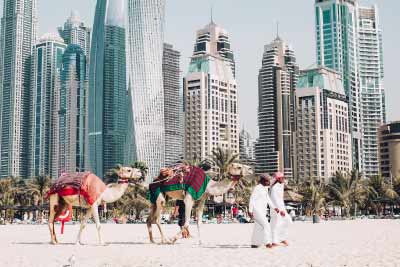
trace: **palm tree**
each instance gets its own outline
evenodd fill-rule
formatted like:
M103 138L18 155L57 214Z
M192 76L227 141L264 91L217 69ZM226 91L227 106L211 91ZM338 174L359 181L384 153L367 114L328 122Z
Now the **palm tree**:
M385 209L386 203L393 201L400 196L394 189L393 184L388 183L382 176L378 175L376 176L372 176L368 181L368 185L370 190L368 192L368 202L369 206L375 210L376 215L381 215Z
M303 196L303 204L306 210L306 213L313 215L313 223L319 222L319 215L324 208L326 201L328 195L325 183L321 180L317 178L311 178L310 180L305 182L300 188L300 191Z
M350 173L343 173L338 171L327 186L329 192L329 196L332 204L339 205L344 210L344 214L347 218L350 214L351 207L354 211L356 213L357 204L362 205L363 201L365 200L366 192L364 185L362 182L361 177L357 171L353 171Z
M116 214L121 215L130 215L134 210L135 218L136 220L140 219L140 216L143 210L150 207L150 204L146 198L147 194L147 188L137 184L132 187L128 188L127 193L123 195L121 199L115 203L114 207L116 210Z
M1 217L5 220L12 217L13 216L13 212L11 209L7 209L7 207L12 206L14 205L13 188L13 182L11 178L7 178L3 179L0 179L0 207L4 208L2 209L3 213L0 216Z
M27 187L27 192L33 196L33 197L37 197L39 198L40 214L41 214L39 219L41 220L42 218L42 211L44 203L44 199L45 195L50 187L51 183L51 178L48 176L42 175L40 175L35 177L30 181L28 182ZM37 203L34 204L37 205Z
M136 168L140 170L142 174L142 178L140 179L145 180L146 177L148 173L148 167L146 163L145 162L137 161L132 164L131 165L132 168Z
M400 195L400 177L396 177L395 179L394 177L393 184L393 188L399 197ZM397 202L400 203L400 199L398 196Z
M228 169L229 165L237 161L239 156L239 154L232 153L232 151L223 149L224 148L218 147L212 151L211 160L218 169L218 180L220 181L228 177Z

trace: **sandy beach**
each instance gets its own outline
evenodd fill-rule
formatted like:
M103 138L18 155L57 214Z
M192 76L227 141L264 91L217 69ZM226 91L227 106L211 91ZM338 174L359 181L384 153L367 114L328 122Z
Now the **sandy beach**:
M203 225L203 246L197 245L197 238L186 240L180 240L174 245L159 245L149 244L146 227L143 223L138 225L131 224L123 225L103 224L103 234L107 246L97 246L96 230L93 224L88 225L84 233L85 246L77 246L73 244L78 230L78 225L66 225L64 236L59 234L61 226L57 225L57 229L60 245L54 246L49 244L49 233L46 225L37 226L29 225L16 225L0 226L0 266L71 266L69 259L73 258L74 266L192 266L301 266L400 266L400 220L356 220L352 221L338 221L324 222L314 225L309 222L296 222L291 226L290 237L291 245L287 247L280 247L270 250L261 248L257 249L250 249L250 236L253 224L223 224ZM178 229L177 225L163 225L168 236L175 234ZM195 226L191 226L193 234L197 233ZM155 232L159 238L158 231L154 226Z

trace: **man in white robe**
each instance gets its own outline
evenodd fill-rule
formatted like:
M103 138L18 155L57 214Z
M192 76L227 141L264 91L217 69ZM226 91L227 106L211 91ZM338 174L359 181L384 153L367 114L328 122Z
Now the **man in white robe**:
M272 182L270 189L270 197L273 204L279 210L279 214L271 213L271 224L272 242L272 246L277 246L280 244L286 246L288 246L287 238L289 225L293 222L289 214L287 213L284 202L284 184L285 180L284 177L284 173L278 172L274 174L274 179Z
M271 241L271 232L270 225L266 216L267 214L267 206L269 206L272 212L270 213L279 213L273 204L269 197L267 189L270 184L270 180L268 176L263 174L260 178L259 184L255 187L251 195L249 203L249 215L253 218L255 223L251 242L252 248L256 248L260 246L265 246L268 248L272 248Z

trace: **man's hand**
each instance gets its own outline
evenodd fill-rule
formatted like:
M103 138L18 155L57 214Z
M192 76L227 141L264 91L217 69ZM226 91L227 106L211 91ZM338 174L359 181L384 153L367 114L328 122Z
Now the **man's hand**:
M254 213L250 212L248 213L251 219L253 219L253 214Z
M286 214L285 211L280 211L280 215L283 217L285 217Z
M273 209L279 214L280 212L281 211L277 208Z

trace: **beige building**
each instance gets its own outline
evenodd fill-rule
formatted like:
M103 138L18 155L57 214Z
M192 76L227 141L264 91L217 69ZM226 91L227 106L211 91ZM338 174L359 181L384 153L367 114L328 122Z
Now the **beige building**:
M299 179L307 179L311 177L320 177L326 180L330 179L337 171L346 172L352 170L352 161L351 138L349 123L349 113L348 102L345 95L342 81L338 72L323 67L301 71L296 92L296 104L297 110L296 114L297 122L297 159L298 175Z
M400 177L400 120L380 126L378 132L379 148L380 170L382 176L386 178L396 177Z
M230 150L234 153L239 153L239 126L237 86L234 75L234 61L233 54L230 48L228 33L213 22L212 22L203 29L198 31L193 56L190 63L188 73L184 79L184 103L185 125L185 159L190 160L208 158L213 150L218 147L228 150Z

